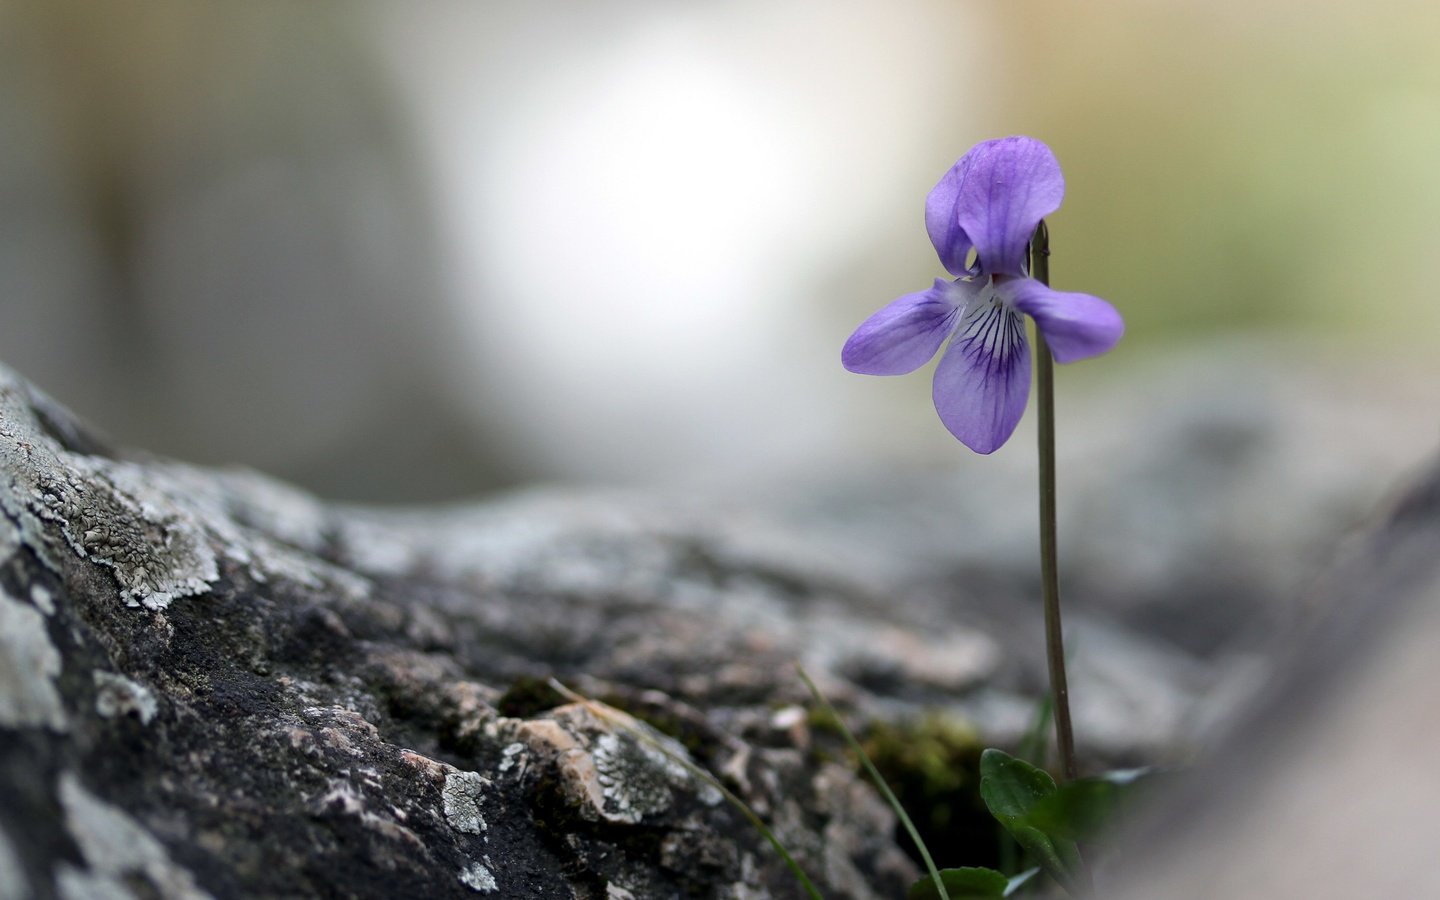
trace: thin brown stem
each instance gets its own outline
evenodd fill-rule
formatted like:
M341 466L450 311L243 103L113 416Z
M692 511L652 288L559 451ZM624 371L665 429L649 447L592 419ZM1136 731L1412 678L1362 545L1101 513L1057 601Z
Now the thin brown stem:
M1070 712L1060 604L1057 543L1053 357L1038 326L1035 331L1038 428L1040 522L1040 545L1047 662L1053 699L1057 743L1066 779L1074 779L1078 774ZM1042 220L1031 242L1031 275L1043 284L1049 285L1049 255L1048 228Z

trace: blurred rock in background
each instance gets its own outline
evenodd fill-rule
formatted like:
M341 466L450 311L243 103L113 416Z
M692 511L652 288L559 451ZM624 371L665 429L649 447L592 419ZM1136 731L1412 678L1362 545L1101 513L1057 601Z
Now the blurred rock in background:
M1432 465L1405 486L1366 532L1347 543L1313 593L1314 620L1296 622L1276 655L1276 676L1242 713L1233 716L1198 765L1129 825L1124 854L1114 869L1113 896L1125 898L1266 898L1299 896L1327 900L1368 896L1427 897L1440 893L1440 878L1430 864L1431 823L1440 792L1427 749L1440 740L1440 719L1434 699L1440 631L1440 467Z
M337 7L209 6L165 2L129 7L65 0L58 3L12 3L4 7L0 183L4 185L3 341L5 357L92 413L122 439L150 441L180 455L242 462L292 473L333 491L420 493L440 487L418 460L421 446L440 470L465 471L475 454L455 451L455 420L433 390L435 280L425 185L390 86L363 27ZM376 484L377 467L389 466L391 485Z

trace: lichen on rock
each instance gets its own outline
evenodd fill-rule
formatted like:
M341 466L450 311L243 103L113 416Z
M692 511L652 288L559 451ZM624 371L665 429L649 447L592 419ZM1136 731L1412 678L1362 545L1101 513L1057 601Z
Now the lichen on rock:
M471 863L462 870L458 876L461 883L472 890L482 893L492 893L499 889L496 879L490 870L480 863Z
M454 770L447 772L442 792L444 814L450 825L458 831L474 834L482 834L488 827L481 811L483 793L490 781L478 773Z
M657 735L647 742L631 731L619 729L581 704L567 704L538 719L522 722L514 730L536 756L550 761L558 776L562 793L584 817L631 825L671 811L680 792L707 806L714 806L722 800L717 791L679 764L673 756L686 754L678 745L666 753L652 743L663 739Z
M148 725L158 712L158 704L153 693L143 685L115 673L96 670L93 675L97 691L95 706L97 714L107 718L132 714L144 725Z
M54 682L61 672L61 656L51 641L44 616L40 611L13 597L0 585L0 728L44 727L56 731L65 731L67 723L63 702Z
M59 797L66 819L66 825L89 869L83 871L69 867L62 871L61 894L68 900L101 896L130 897L136 896L126 885L131 879L142 878L157 895L168 900L209 900L211 895L197 887L191 874L174 863L165 849L148 831L127 814L92 795L74 774L64 772L59 779Z
M119 599L128 605L161 611L177 599L204 593L217 581L221 557L252 566L260 579L271 573L321 584L330 578L352 593L363 589L364 580L304 554L291 552L287 542L318 531L316 509L259 476L202 474L187 466L155 460L142 462L117 458L59 405L0 366L0 465L7 477L0 481L0 508L14 525L14 533L0 538L0 551L14 543L29 547L51 570L60 571L59 554L68 551L110 569L119 587Z

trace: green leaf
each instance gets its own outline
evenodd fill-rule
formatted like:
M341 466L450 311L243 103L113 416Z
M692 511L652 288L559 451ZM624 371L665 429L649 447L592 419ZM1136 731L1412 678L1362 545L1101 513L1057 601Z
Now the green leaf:
M1027 815L1037 801L1056 792L1056 784L1051 776L1043 770L994 748L983 751L980 762L981 786L982 795L992 815L1004 823L1008 820L1017 820Z
M1111 821L1120 798L1121 789L1115 784L1098 779L1085 779L1068 783L1035 804L1025 817L1024 822L1052 836L1074 841L1081 841L1093 838Z
M1024 818L1024 823L1037 828L1053 836L1073 841L1091 841L1114 821L1118 809L1159 773L1153 768L1112 771L1092 778L1078 779L1061 786L1054 792L1036 802Z
M1043 765L1048 750L1048 737L1051 732L1049 727L1053 714L1053 699L1047 694L1041 696L1037 702L1034 717L1030 727L1022 737L1017 749L1017 758L1038 766ZM1020 867L1020 846L1010 838L1006 835L1001 837L999 851L999 868L1003 871L1014 871Z
M1055 837L1029 822L1028 817L1034 808L1057 791L1055 782L1047 772L992 748L984 751L980 763L980 793L991 813L1027 852L1031 853L1044 870L1069 889L1078 883L1079 854L1075 844L1067 838Z
M1010 882L1003 873L992 869L977 867L941 869L938 874L952 900L997 900L1004 897ZM913 884L907 892L907 900L937 900L940 896L932 878L926 877Z
M1072 842L1063 839L1057 840L1037 828L1021 825L1006 826L1021 847L1031 854L1044 870L1068 889L1078 883L1075 872L1079 861L1078 852Z

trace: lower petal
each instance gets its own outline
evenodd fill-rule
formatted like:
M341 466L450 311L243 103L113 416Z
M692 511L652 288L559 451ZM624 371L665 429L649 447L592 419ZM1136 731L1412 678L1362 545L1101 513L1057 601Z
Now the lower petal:
M1086 294L1055 291L1035 280L1026 278L1008 282L1004 288L1016 307L1033 318L1057 362L1067 363L1103 354L1114 347L1124 333L1124 322L1117 310L1103 299Z
M877 375L897 375L912 372L930 360L951 332L962 305L962 295L957 285L938 279L930 290L903 296L869 317L848 339L842 351L842 362L845 368L855 373Z
M936 369L933 387L933 398L941 420L954 436L975 452L988 455L1003 445L1013 432L1024 412L1030 383L1030 355L1023 317L1003 303L986 301L967 309L965 317Z

